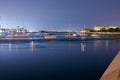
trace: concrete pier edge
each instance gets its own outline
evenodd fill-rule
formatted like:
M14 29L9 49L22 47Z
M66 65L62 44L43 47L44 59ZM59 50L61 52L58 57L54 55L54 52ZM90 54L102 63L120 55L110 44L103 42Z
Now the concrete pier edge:
M120 50L118 53L112 61L108 67L105 71L102 76L99 80L120 80Z

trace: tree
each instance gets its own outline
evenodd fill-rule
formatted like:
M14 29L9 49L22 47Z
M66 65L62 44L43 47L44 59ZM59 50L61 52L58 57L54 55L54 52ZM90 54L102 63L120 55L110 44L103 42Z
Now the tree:
M115 32L115 29L114 28L110 28L109 27L108 32Z
M106 28L101 28L99 32L107 32Z
M115 31L116 32L120 32L120 28L116 28Z

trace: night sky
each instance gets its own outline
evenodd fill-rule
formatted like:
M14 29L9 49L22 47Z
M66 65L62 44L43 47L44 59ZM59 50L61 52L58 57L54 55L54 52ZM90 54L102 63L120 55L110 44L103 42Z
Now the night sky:
M67 31L71 29L73 31L78 31L83 28L84 24L86 28L92 28L96 25L107 25L107 26L111 25L116 26L120 26L120 0L0 0L0 24L5 28L15 28L16 26L20 26L28 29L35 30L50 30Z

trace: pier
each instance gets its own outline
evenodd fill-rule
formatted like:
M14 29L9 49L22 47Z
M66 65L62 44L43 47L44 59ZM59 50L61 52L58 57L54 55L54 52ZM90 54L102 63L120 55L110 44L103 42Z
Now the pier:
M119 51L115 58L113 60L104 73L100 79L101 80L120 80L120 51Z

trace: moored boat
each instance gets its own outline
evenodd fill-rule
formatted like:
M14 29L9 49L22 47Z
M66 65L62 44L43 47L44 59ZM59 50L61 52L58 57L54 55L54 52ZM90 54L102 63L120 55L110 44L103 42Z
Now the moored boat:
M95 37L99 37L101 35L97 34L92 34L89 36Z
M5 36L0 35L0 38L5 38Z
M65 36L66 38L70 38L75 37L78 35L74 33L66 33Z
M46 35L45 34L44 39L56 39L56 36L54 35Z
M24 34L12 34L7 36L9 38L28 38L28 35Z

